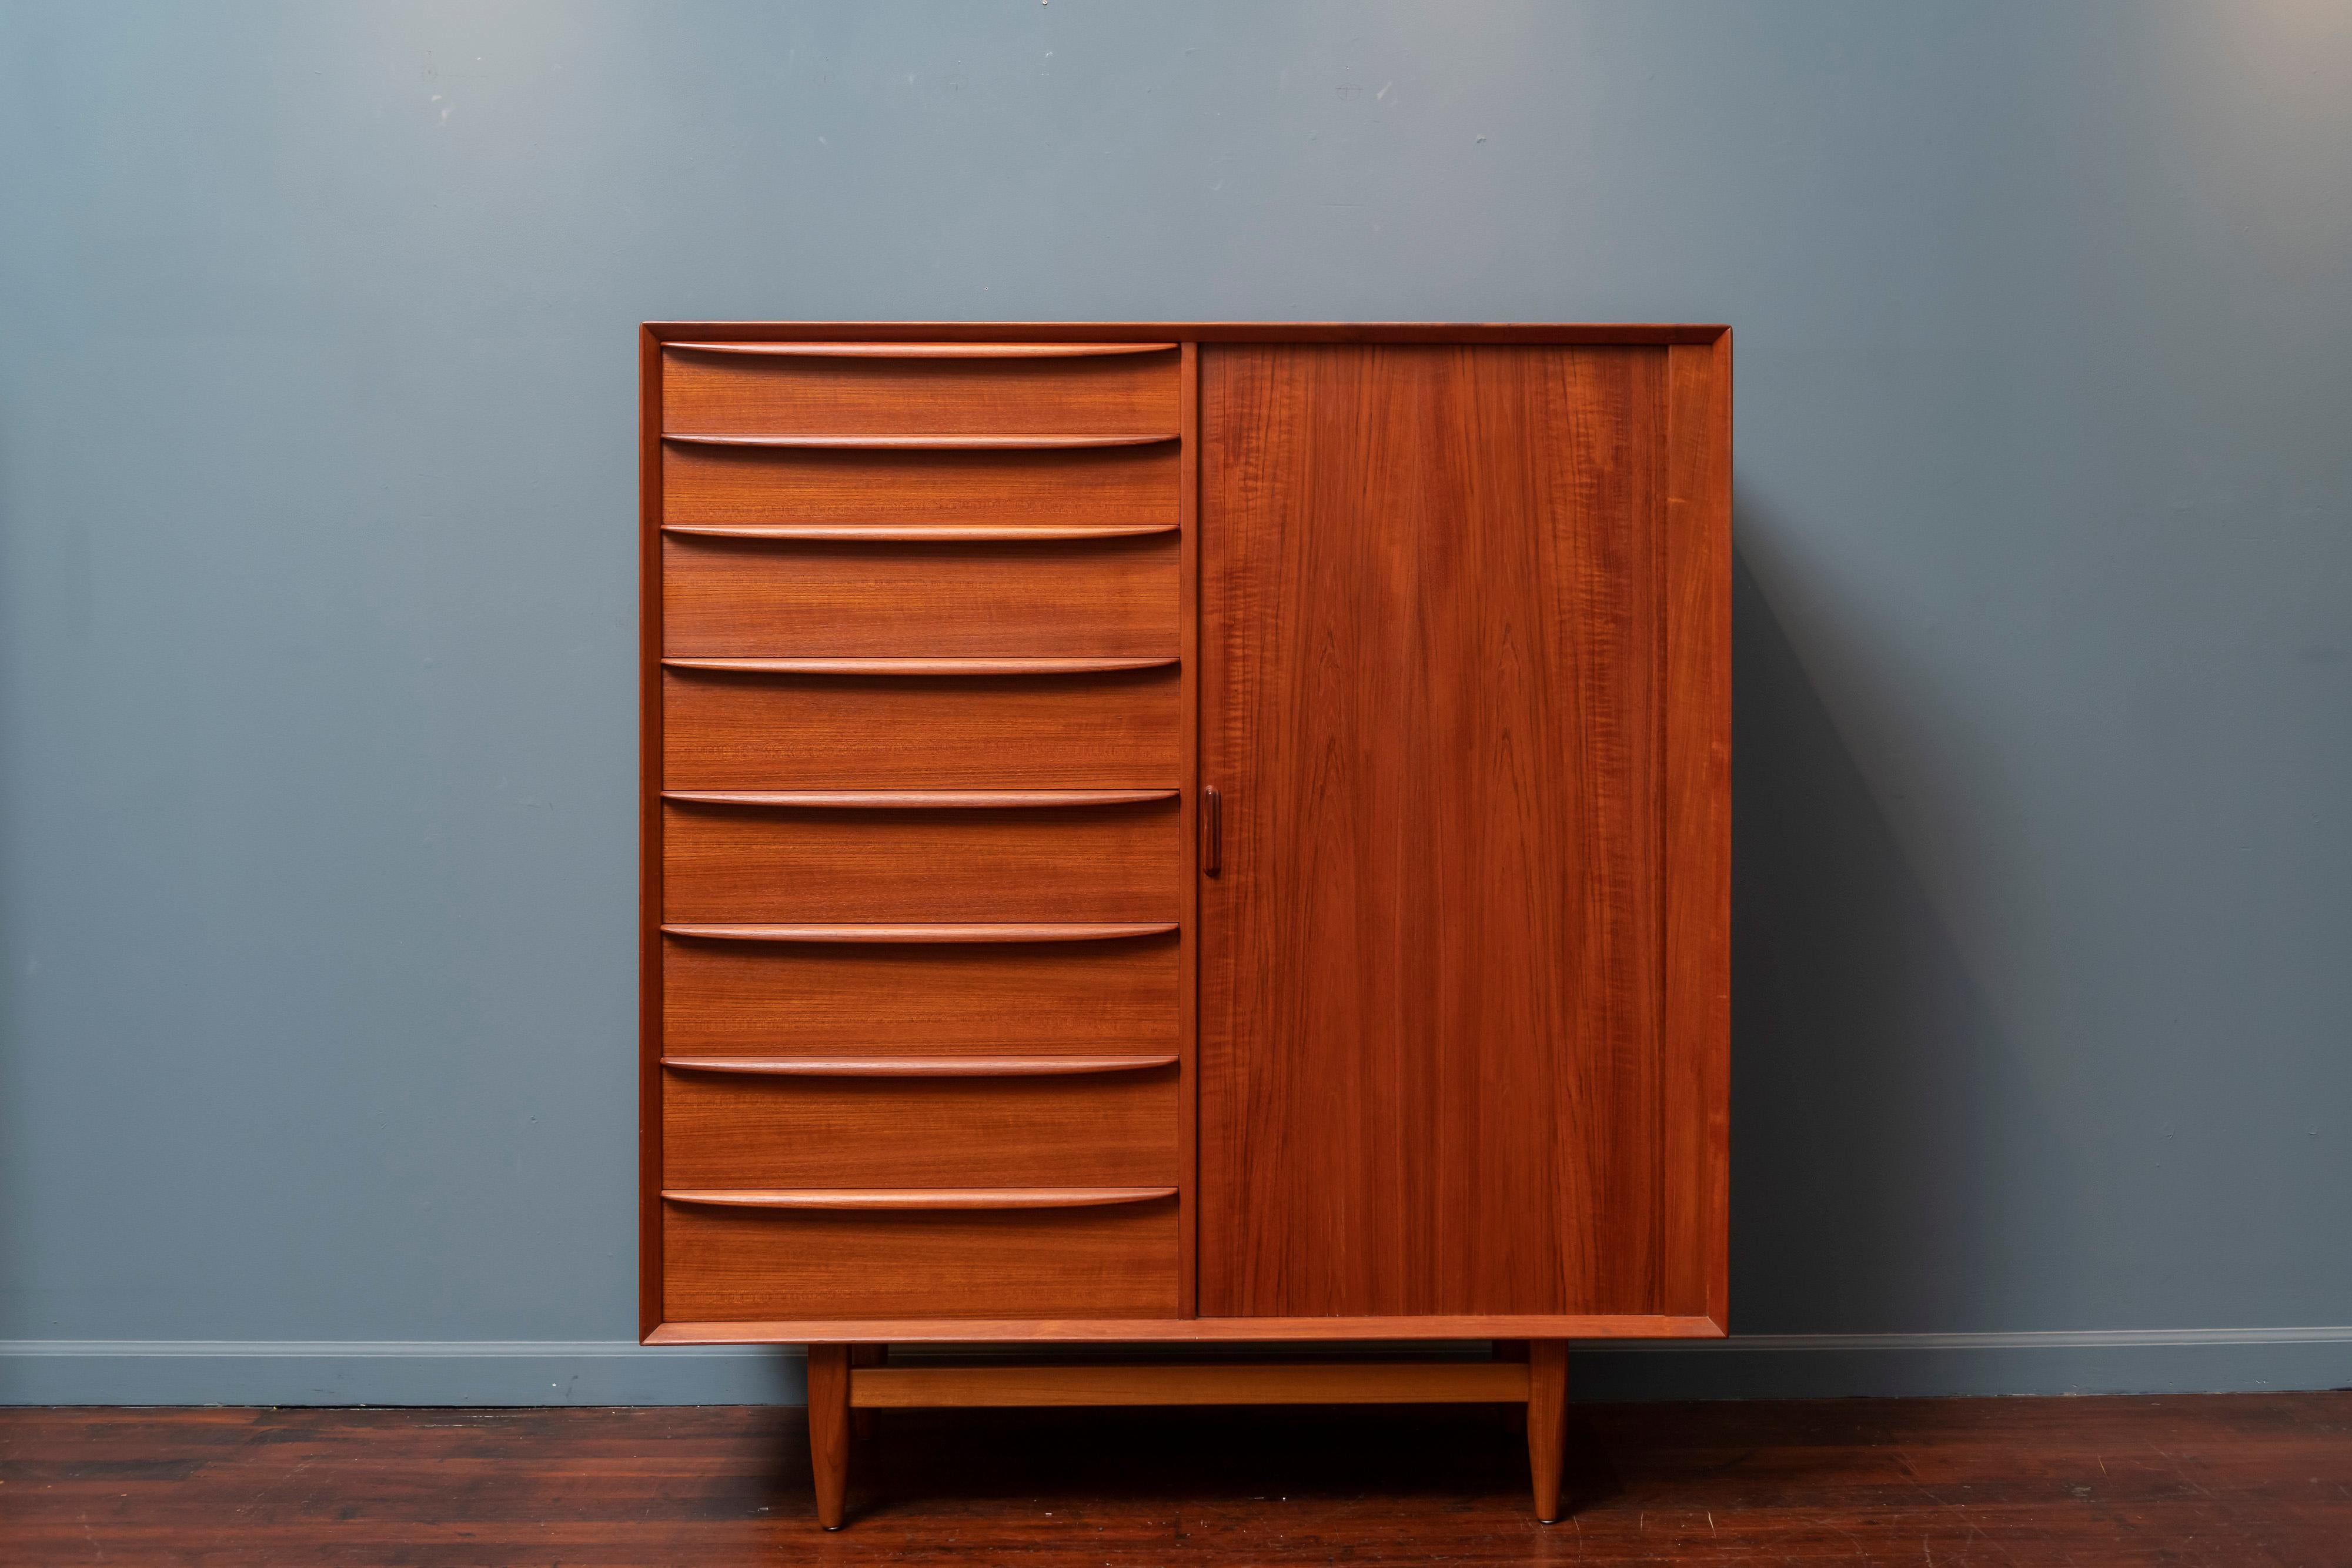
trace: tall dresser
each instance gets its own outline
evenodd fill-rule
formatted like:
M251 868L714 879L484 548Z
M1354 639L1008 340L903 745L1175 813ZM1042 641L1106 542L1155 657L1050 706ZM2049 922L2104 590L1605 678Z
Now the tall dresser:
M805 1343L819 1518L840 1524L857 1413L919 1406L1444 1401L1525 1404L1538 1515L1556 1516L1569 1340L1720 1335L1727 1312L1729 332L1718 326L726 324L648 325L643 331L642 1329L648 1343ZM1219 1359L1203 1343L1486 1341L1492 1357ZM1074 1363L1048 1347L1080 1341L1126 1348ZM947 1351L982 1345L1039 1352L965 1363Z

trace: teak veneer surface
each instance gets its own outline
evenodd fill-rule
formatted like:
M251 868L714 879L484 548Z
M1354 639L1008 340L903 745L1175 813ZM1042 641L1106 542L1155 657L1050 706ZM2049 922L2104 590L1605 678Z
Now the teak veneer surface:
M1128 434L1056 434L1034 433L996 434L743 434L674 433L663 435L667 444L811 451L1000 452L1026 450L1049 451L1157 444L1180 439L1174 432Z
M1667 467L1664 548L1666 630L1663 678L1665 722L1661 806L1665 904L1662 1022L1662 1286L1670 1310L1701 1312L1720 1323L1728 1322L1729 1223L1731 760L1731 345L1727 334L1711 344L1669 347Z
M663 791L663 800L700 804L793 808L935 810L950 809L1073 808L1177 800L1179 792L1173 789L1137 789L1129 790L751 790Z
M982 450L890 451L713 446L664 441L664 520L672 523L817 521L834 523L1015 522L1031 524L1165 523L1176 514L1179 448L1174 441L1061 450Z
M667 1317L676 1321L743 1320L793 1314L813 1317L995 1318L1078 1312L1113 1317L1172 1318L1178 1311L1176 1203L1171 1199L1081 1207L878 1212L772 1211L666 1203L663 1227Z
M1178 1176L1177 1088L1172 1066L1154 1071L992 1077L771 1077L671 1071L664 1087L666 1188L940 1187L1072 1187L1173 1185Z
M1180 350L1184 345L1174 342L1126 341L1109 342L1023 342L976 340L929 342L887 340L824 341L810 340L759 340L756 333L744 340L726 341L666 340L664 347L672 351L738 356L767 356L791 358L857 358L888 360L991 360L1065 359Z
M1113 805L993 810L837 810L670 803L665 812L666 922L856 922L859 921L1141 923L1174 920L1178 911L1181 855L1177 803L1171 799Z
M1068 355L885 357L871 353L774 354L719 353L671 346L665 358L665 427L667 431L767 433L908 432L940 434L1163 434L1178 428L1179 351L1173 344L1132 353Z
M853 543L887 541L970 543L1007 540L1051 541L1146 536L1176 531L1176 522L1066 524L999 521L973 524L947 521L900 524L801 522L723 523L672 523L660 526L663 536L779 540L818 540Z
M669 939L663 944L663 1039L670 1055L993 1054L1097 1054L1107 1051L1173 1052L1178 1045L1179 939L1172 934L1105 941L1013 944L815 945Z
M1231 1344L1284 1341L1339 1343L1557 1338L1566 1340L1645 1340L1723 1337L1719 1327L1706 1318L1616 1313L1593 1315L1502 1316L1291 1317L1139 1319L1094 1316L980 1318L769 1318L720 1322L667 1322L647 1336L646 1343L663 1344L808 1343L888 1344Z
M665 651L669 655L996 655L1174 656L1179 653L1178 538L1171 532L1086 540L811 542L747 541L669 534L664 545Z
M887 346L929 350L944 345L986 346L1002 352L1005 347L1052 344L1091 347L1126 342L1220 344L1366 343L1456 346L1547 344L1606 345L1712 345L1727 338L1731 329L1722 324L1654 323L1570 323L1357 321L1143 323L872 321L861 322L756 321L752 322L653 322L642 329L649 344L727 341L732 344L817 345L858 340L880 350Z
M1228 347L1203 351L1203 781L1223 792L1223 870L1202 889L1200 1310L1210 1317L1659 1312L1660 702L1665 365L1662 350L1446 347Z
M1172 663L1139 670L1003 675L775 674L665 669L660 675L665 705L663 787L673 789L835 788L1162 788L1181 786L1179 666Z
M1177 1196L1174 1186L1160 1186L1105 1187L903 1187L883 1188L812 1187L772 1189L743 1188L663 1189L666 1203L728 1208L826 1211L899 1211L933 1215L961 1211L1060 1210L1154 1202Z
M684 655L663 657L659 662L666 670L789 676L877 677L896 678L1068 675L1128 672L1172 666L1180 662L1176 655L1075 656L982 655L873 656L764 655L759 656Z
M1719 1333L1727 1314L1729 335L1721 328L1366 324L656 324L644 333L646 807L644 1293L654 1339L797 1338L959 1322L1015 1337L1097 1337L1121 1323L1165 1324L1169 1338L1571 1337ZM670 1155L687 1191L894 1192L1030 1180L1026 1141L1055 1141L1053 1183L1169 1138L1050 1134L1057 1106L1172 1081L1172 1201L1144 1216L886 1214L737 1212L659 1198ZM1174 1072L943 1075L932 1065L1174 1056ZM953 1111L1026 1095L1036 1112L968 1134ZM1058 1284L1039 1272L1061 1240L1083 1265ZM719 1073L696 1061L816 1070ZM982 1292L919 1304L961 1278Z
M1173 923L913 923L867 922L827 924L673 924L659 927L665 936L687 939L793 944L898 944L924 946L966 943L992 945L1106 941L1168 934L1177 929Z
M756 1077L950 1078L1059 1076L1138 1071L1179 1065L1177 1055L962 1056L929 1054L898 1056L712 1056L692 1057L664 1056L665 1070Z
M1525 1364L1473 1361L1281 1363L1262 1360L1231 1364L1083 1364L1025 1365L898 1365L853 1372L849 1395L851 1406L877 1408L1233 1405L1353 1405L1525 1402L1528 1394L1529 1375Z

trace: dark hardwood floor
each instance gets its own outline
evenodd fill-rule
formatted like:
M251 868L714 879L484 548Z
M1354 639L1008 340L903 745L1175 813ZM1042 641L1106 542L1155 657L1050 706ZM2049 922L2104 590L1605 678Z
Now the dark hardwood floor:
M849 1529L828 1536L814 1526L799 1412L770 1408L455 1410L0 1409L0 1563L489 1564L1016 1562L1052 1565L1470 1563L2048 1564L2352 1565L2352 1393L2160 1397L1775 1403L1579 1407L1572 1413L1569 1467L1575 1517L1547 1528L1529 1519L1522 1444L1486 1410L1272 1410L890 1413L856 1455Z

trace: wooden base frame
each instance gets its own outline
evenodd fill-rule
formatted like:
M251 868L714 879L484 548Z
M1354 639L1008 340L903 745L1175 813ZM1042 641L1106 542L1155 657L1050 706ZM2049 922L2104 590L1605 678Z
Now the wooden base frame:
M872 1411L893 1408L1352 1404L1492 1404L1524 1407L1535 1516L1545 1524L1558 1521L1567 1398L1567 1341L1497 1342L1491 1361L1357 1361L889 1364L884 1345L811 1344L807 1373L809 1438L819 1522L828 1531L844 1526L851 1439L871 1436Z

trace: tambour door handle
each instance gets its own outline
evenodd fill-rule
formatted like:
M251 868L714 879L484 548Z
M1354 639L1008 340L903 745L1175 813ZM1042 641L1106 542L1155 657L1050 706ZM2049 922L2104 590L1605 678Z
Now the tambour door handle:
M1222 796L1214 786L1207 786L1202 790L1202 867L1204 874L1216 875L1221 872L1222 852Z

